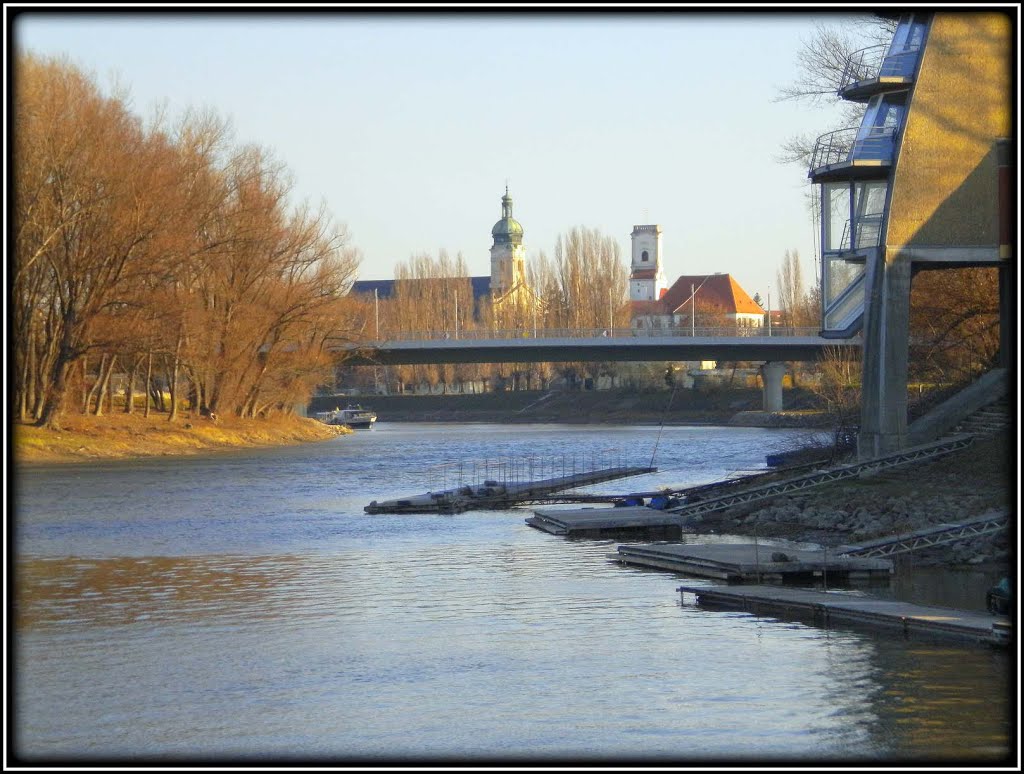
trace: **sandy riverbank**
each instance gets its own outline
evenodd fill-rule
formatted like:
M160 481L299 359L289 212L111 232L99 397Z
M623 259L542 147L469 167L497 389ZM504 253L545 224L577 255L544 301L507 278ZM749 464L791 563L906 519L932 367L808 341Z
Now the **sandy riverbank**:
M147 418L140 413L129 415L115 413L98 417L78 415L66 415L61 430L55 431L17 423L13 424L12 441L13 460L16 464L61 463L142 457L187 455L222 450L289 445L324 440L352 432L346 428L326 425L315 420L294 416L282 416L266 419L219 418L216 422L182 415L173 422L168 421L166 414L153 413Z

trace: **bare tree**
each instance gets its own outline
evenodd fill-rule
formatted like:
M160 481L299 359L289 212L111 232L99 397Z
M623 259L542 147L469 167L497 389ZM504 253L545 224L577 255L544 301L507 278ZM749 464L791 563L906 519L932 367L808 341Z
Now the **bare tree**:
M775 101L794 101L816 108L825 108L830 115L827 126L822 131L791 136L781 146L777 159L780 163L795 163L806 167L810 161L816 138L827 131L858 125L865 109L861 104L842 100L838 94L848 60L853 53L868 46L884 44L891 40L896 24L894 20L878 16L857 14L838 18L835 24L818 24L810 38L804 40L796 53L797 73L793 81L777 88Z

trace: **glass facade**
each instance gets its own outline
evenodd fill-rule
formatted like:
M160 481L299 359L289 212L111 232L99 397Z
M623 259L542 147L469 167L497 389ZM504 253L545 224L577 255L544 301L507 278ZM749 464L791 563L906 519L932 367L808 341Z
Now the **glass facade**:
M923 45L926 21L922 15L908 14L901 18L880 69L880 77L902 77L909 78L913 76L919 52Z
M812 155L811 176L817 169L821 179L821 222L823 323L826 330L843 330L855 323L864 305L864 262L872 251L882 246L889 171L895 157L895 143L903 120L908 92L907 80L912 79L924 43L927 15L906 14L901 19L881 61L881 46L867 49L852 54L844 73L844 85L855 80L871 80L871 58L878 76L905 79L901 82L869 84L850 99L868 99L860 126L821 136ZM849 162L849 178L836 180L843 167L828 169L841 162Z

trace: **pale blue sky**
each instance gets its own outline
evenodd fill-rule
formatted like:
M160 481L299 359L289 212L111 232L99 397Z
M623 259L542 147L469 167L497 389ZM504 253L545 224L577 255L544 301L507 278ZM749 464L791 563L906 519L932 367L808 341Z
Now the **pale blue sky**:
M597 228L618 241L627 264L633 224L659 223L663 230L665 269L670 284L681 273L730 272L750 294L766 295L787 248L800 251L806 280L814 278L814 232L805 201L806 170L774 160L783 141L794 134L832 129L830 113L772 101L778 88L797 76L796 49L818 23L842 20L834 14L725 12L599 13L378 13L363 15L341 11L306 15L279 12L67 14L49 12L16 16L14 27L16 49L47 55L64 54L107 86L115 77L130 90L136 112L146 116L160 103L176 116L188 107L209 108L232 121L236 142L265 145L293 172L296 198L324 203L363 254L360 279L392 278L395 264L418 252L462 252L473 275L489 274L490 228L498 218L507 179L529 257L542 250L552 257L557 235L577 226Z

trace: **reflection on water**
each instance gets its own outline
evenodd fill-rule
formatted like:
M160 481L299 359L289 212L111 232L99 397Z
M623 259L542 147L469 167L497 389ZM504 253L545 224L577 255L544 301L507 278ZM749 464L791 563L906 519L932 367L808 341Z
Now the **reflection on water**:
M367 516L360 508L371 499L416 491L408 460L431 458L431 445L462 451L557 451L568 442L548 429L454 427L367 433L314 446L217 458L31 471L18 480L15 582L15 741L20 754L38 759L241 760L563 759L624 761L913 760L997 761L1009 748L1008 653L970 645L934 645L856 630L832 629L679 603L679 575L611 563L617 541L568 541L525 526L526 511L468 513L455 516ZM727 468L753 466L779 437L768 431L665 428L666 460L686 459L686 470L662 463L661 479L710 480ZM608 444L607 431L572 428L571 441L584 449ZM641 447L648 431L619 432L619 440Z
M282 593L297 576L296 557L216 557L181 557L26 559L17 564L16 622L19 630L24 631L47 625L66 626L77 623L92 625L118 625L142 621L157 622L196 622L216 617L235 617L243 620L265 619L281 615L290 602Z

